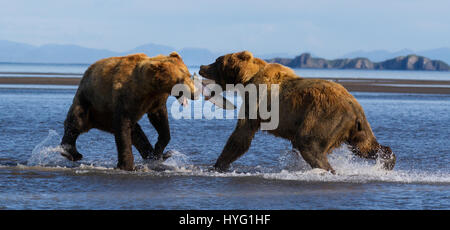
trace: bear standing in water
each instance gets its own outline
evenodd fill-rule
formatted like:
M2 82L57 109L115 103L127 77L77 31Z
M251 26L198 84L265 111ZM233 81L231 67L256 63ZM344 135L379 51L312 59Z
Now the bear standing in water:
M270 91L271 84L279 84L279 114L280 120L277 128L267 131L273 135L290 140L294 148L298 150L306 162L313 168L320 168L335 173L328 161L327 156L333 149L344 143L349 144L353 152L360 157L372 159L380 158L385 169L390 169L394 167L396 158L389 147L380 145L377 141L366 118L362 108L354 97L341 85L330 81L315 79L304 79L297 76L292 69L276 64L270 64L260 59L256 58L249 51L245 51L221 56L214 63L200 67L200 75L215 82L225 89L227 84L258 85L267 85L267 95L271 95ZM260 129L262 120L260 116L254 119L250 118L246 112L245 117L238 120L236 128L229 138L215 165L218 170L226 170L230 165L247 151L256 132ZM248 98L242 95L245 105L249 105ZM258 105L257 110L261 111Z
M95 128L114 134L118 153L118 161L117 168L125 170L134 170L134 160L132 152L132 144L136 147L143 159L163 159L163 152L170 139L170 133L166 103L167 99L171 92L173 85L182 84L189 89L192 95L184 95L195 100L195 87L188 69L178 54L174 52L167 56L160 55L155 57L149 57L144 54L136 54L120 57L113 57L100 60L90 66L86 71L80 83L64 124L64 135L60 144L65 151L61 154L72 161L80 160L83 156L76 150L76 141L79 135ZM146 113L148 118L158 133L158 141L153 148L137 121Z

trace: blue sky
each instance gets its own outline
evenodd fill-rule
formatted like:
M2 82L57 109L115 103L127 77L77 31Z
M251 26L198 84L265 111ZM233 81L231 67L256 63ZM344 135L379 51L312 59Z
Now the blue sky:
M102 48L118 51L124 51L146 43L153 43L172 46L176 48L191 47L205 48L218 52L228 52L246 49L258 53L280 53L297 54L301 52L308 51L320 56L332 58L357 50L372 50L383 49L395 51L405 48L416 50L422 50L450 46L450 0L430 0L426 1L408 0L393 0L359 1L354 0L332 1L325 0L305 1L264 0L252 1L173 1L169 0L151 1L147 0L107 1L86 0L68 1L52 1L48 0L32 1L2 1L0 11L0 39L39 45L51 43L62 44L73 44L93 48Z

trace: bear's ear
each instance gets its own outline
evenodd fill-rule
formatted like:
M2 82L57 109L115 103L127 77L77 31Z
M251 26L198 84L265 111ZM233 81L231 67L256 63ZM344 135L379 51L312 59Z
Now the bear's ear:
M239 53L237 53L237 57L242 60L246 61L251 59L252 57L253 59L253 54L251 52L247 51L243 51Z
M174 52L170 53L171 54L168 56L173 57L180 59L181 59L181 57L177 52L173 51Z

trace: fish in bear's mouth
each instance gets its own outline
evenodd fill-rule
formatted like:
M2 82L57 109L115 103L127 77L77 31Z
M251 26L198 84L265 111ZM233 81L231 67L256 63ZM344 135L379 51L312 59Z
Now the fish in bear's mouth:
M228 100L214 89L210 88L216 83L212 80L200 80L195 72L193 76L194 84L196 89L200 89L200 93L204 96L204 99L223 109L229 110L233 110L237 108L233 103ZM178 96L176 96L176 98L181 105L185 107L188 105L188 101L186 97L182 95Z

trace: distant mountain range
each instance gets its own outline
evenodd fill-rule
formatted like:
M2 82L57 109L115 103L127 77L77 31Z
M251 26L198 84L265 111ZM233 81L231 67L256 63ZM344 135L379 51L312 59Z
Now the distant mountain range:
M278 58L268 59L267 62L279 63L292 68L314 68L337 69L355 69L398 70L425 70L448 71L450 70L449 64L439 60L431 60L428 58L421 56L413 55L401 56L383 61L379 62L373 62L366 58L346 58L330 60L312 57L309 53L304 53L294 58Z
M155 44L145 44L124 52L117 52L104 49L100 49L88 48L75 45L69 45L49 44L41 46L36 46L15 42L3 40L0 40L0 62L40 63L67 63L90 64L102 58L114 56L120 56L135 53L144 53L150 56L155 56L159 54L169 55L172 51L177 51L182 57L186 65L191 66L199 66L199 65L212 63L219 56L223 55L224 53L213 52L207 49L201 48L184 48L179 50L173 47ZM273 54L258 54L258 57L265 58L269 58L277 56L290 56L285 53L275 53Z
M346 54L339 58L354 58L363 57L367 58L372 61L376 62L380 62L385 60L394 58L400 56L406 56L411 54L415 54L415 55L427 57L431 59L441 60L447 63L450 63L450 48L442 47L444 48L431 49L429 50L415 51L408 49L404 49L394 52L390 52L385 50L363 51L357 51Z
M153 44L146 44L125 52L117 52L104 49L96 49L83 47L75 45L61 45L51 44L40 46L34 46L22 43L0 40L0 62L11 62L34 63L70 63L89 64L106 57L127 55L133 53L144 53L151 57L159 54L163 54L167 55L173 51L177 51L182 56L185 63L190 66L195 66L208 63L212 63L220 54L212 52L206 49L198 48L185 48L178 50L172 47L168 46Z
M213 62L217 57L223 55L224 53L213 52L207 49L199 48L188 48L178 49L169 46L154 44L145 44L124 52L119 52L103 49L88 48L75 45L68 45L50 44L39 46L35 46L27 44L3 40L0 40L0 62L44 63L71 63L90 64L102 58L113 56L120 56L133 53L145 53L150 56L154 56L160 54L168 54L173 51L177 51L182 57L185 63L189 66L199 66L199 65ZM367 51L357 51L341 56L343 60L350 59L341 63L352 62L348 60L359 59L355 62L363 62L370 66L369 62L373 62L374 66L379 66L374 63L381 62L385 60L412 54L428 57L423 59L428 63L427 58L435 59L450 63L450 48L441 48L437 49L416 52L406 49L395 52L391 52L383 50ZM286 53L258 54L254 55L267 60L269 59L274 61L283 59L286 64L288 59L297 60L299 56L295 58L272 58L275 57L294 57ZM310 62L316 60L309 55ZM369 59L366 61L359 60L361 58ZM352 64L346 64L343 66L348 66ZM360 65L365 67L365 64ZM324 60L318 62L323 62Z

